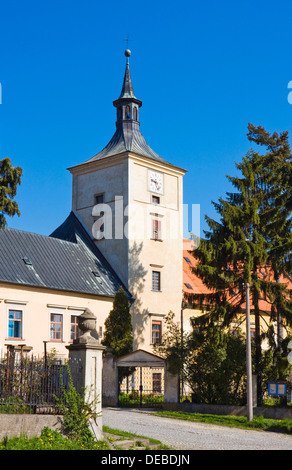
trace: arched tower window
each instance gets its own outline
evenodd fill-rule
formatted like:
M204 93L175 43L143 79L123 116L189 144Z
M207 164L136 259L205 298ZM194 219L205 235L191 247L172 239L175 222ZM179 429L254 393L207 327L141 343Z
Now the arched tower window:
M138 120L138 116L137 107L134 107L134 120L138 121L136 120Z
M131 107L127 105L125 109L125 117L126 119L130 119L131 117L130 108Z

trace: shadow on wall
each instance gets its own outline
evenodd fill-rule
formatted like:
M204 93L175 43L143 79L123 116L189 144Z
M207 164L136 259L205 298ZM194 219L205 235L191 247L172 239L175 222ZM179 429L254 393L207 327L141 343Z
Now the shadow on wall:
M141 294L144 292L145 278L147 271L139 259L143 246L143 242L140 243L134 242L129 251L129 274L128 287L135 300L131 307L132 321L134 331L133 346L133 350L137 349L137 345L141 346L145 341L144 329L148 319L149 313L149 309L142 309Z

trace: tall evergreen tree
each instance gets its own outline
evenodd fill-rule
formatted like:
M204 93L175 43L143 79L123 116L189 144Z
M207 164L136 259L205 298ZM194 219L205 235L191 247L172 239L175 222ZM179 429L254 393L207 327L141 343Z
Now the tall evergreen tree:
M14 216L15 214L20 215L20 213L17 202L14 199L16 195L18 185L22 184L21 183L22 169L19 167L12 167L11 161L8 157L0 161L0 229L5 228L6 224L7 226L6 216Z
M104 338L101 343L108 348L110 348L115 357L119 357L132 351L133 346L132 327L132 322L129 307L129 300L123 288L121 286L114 296L113 307L105 321L105 331Z
M286 306L285 313L286 320L290 321L289 310L287 306L287 293L284 286L268 276L272 261L283 270L283 258L289 258L288 247L290 243L277 245L275 233L284 235L289 227L289 206L291 199L286 170L291 176L291 156L286 133L271 136L262 128L249 124L248 140L267 146L269 136L274 142L274 147L270 147L267 154L261 155L252 150L236 166L242 176L227 177L237 192L227 193L226 199L220 198L218 203L212 202L220 217L219 222L205 216L210 230L205 232L206 238L194 252L198 262L195 272L211 290L211 294L195 296L203 303L208 303L210 307L209 313L202 317L200 321L208 321L210 314L217 320L221 320L224 327L230 324L242 310L245 300L245 284L250 283L253 313L255 317L255 371L258 377L258 404L261 404L262 392L261 367L262 357L261 343L262 337L260 325L261 316L260 299L267 299L267 294L271 295L273 306L276 298L281 299L281 307Z
M249 128L248 139L265 148L266 152L262 157L264 175L262 181L266 192L265 205L264 209L266 216L265 222L263 225L263 234L269 243L269 254L268 252L269 263L277 286L274 285L272 308L272 317L277 323L277 349L281 351L281 343L283 339L283 319L291 321L291 311L286 301L288 296L283 285L283 277L292 272L292 262L291 258L292 246L292 220L291 216L292 206L292 166L291 151L289 143L288 132L286 131L279 134L275 132L271 135L262 126L256 127L249 123Z
M132 321L129 306L129 300L123 288L121 286L117 292L116 292L113 303L113 308L105 321L105 332L102 344L106 347L107 351L111 351L114 357L118 358L128 353L132 352L133 348ZM130 367L118 368L118 377L119 385L126 376L127 377L133 373L135 369Z

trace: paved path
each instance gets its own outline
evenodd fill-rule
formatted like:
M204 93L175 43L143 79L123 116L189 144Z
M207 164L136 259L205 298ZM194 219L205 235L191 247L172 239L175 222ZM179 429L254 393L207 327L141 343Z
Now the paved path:
M152 438L157 439L176 450L292 450L292 437L288 435L278 433L259 431L251 431L225 427L202 423L193 423L175 419L165 418L154 416L151 412L135 410L128 410L116 408L103 408L103 424L112 428L130 432Z

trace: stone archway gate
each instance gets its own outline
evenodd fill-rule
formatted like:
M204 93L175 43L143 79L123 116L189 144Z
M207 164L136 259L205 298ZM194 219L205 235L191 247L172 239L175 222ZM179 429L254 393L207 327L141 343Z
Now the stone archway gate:
M176 403L178 398L178 377L169 373L166 360L145 350L139 349L117 359L110 354L105 355L103 363L103 406L120 406L143 407L161 406L164 403ZM124 370L132 371L128 378L123 380L122 384L119 387L119 370Z

